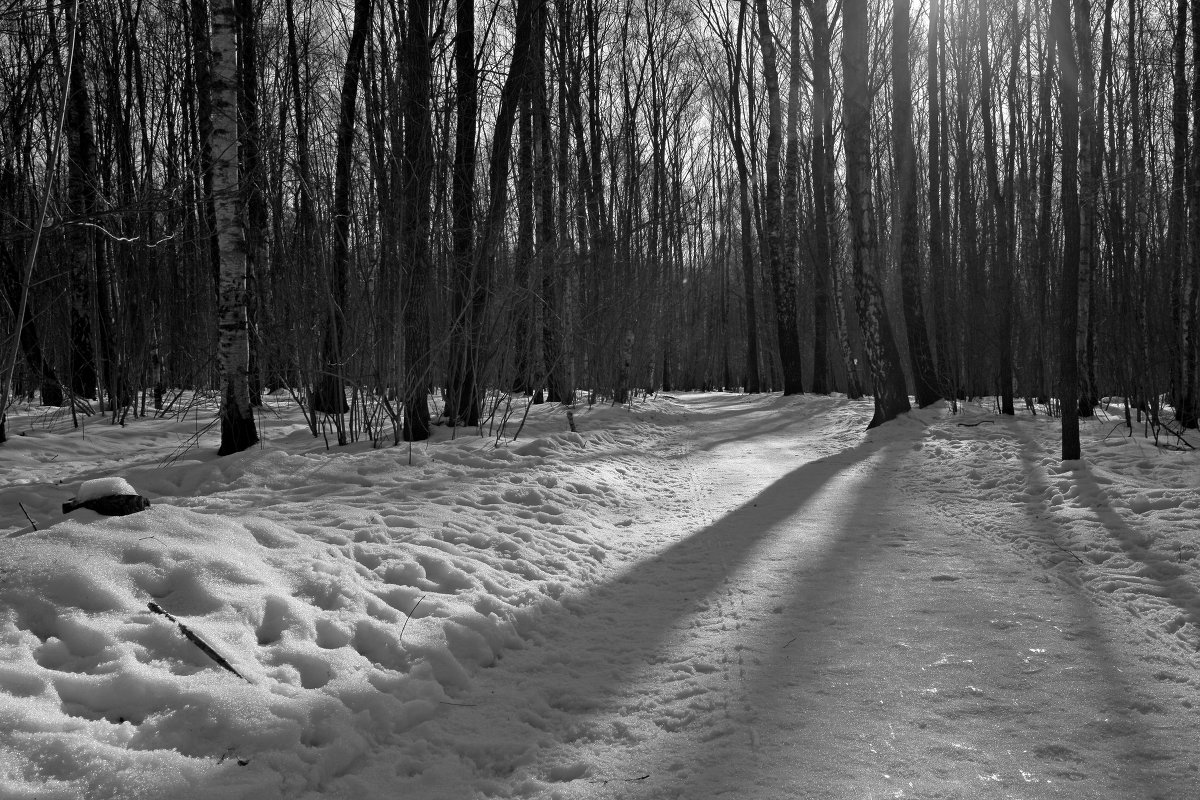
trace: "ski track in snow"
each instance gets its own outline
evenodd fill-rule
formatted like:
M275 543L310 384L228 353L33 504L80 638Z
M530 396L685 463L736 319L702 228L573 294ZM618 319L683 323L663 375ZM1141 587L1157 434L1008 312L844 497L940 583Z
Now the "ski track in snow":
M713 395L662 396L631 413L616 408L579 414L583 434L565 434L551 411L532 415L528 435L502 448L472 437L412 449L313 451L301 431L280 426L273 448L224 459L187 456L171 466L156 466L163 444L151 436L95 426L63 464L39 432L4 452L22 471L0 486L6 550L0 586L0 798L243 797L436 798L1191 798L1200 782L1200 580L1200 460L1090 427L1083 464L1058 462L1055 420L926 409L864 434L870 404L835 398ZM64 486L111 473L114 461L154 506L149 513L104 522L89 511L31 536L16 500L44 527L55 521ZM224 649L250 682L237 683L144 607L152 597Z

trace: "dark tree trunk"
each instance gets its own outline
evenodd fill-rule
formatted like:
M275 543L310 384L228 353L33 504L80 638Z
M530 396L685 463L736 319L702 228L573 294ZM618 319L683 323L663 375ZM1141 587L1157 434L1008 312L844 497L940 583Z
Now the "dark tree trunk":
M209 16L207 0L183 0L190 22L190 39L192 51L192 70L196 95L196 121L200 147L201 186L202 192L200 207L202 241L208 242L208 256L215 293L219 281L220 263L219 243L216 233L216 216L213 187L213 158L211 144L213 125L212 115L211 56L209 49Z
M763 249L764 261L769 266L776 309L776 324L783 375L783 393L787 395L803 393L801 352L799 338L797 306L797 280L794 254L787 246L788 236L785 230L780 181L780 155L782 135L782 113L775 45L766 0L755 0L756 4L768 108L768 138L765 165L766 177Z
M742 108L740 89L742 78L742 56L746 10L746 2L739 5L739 18L736 44L732 55L727 55L727 65L730 88L728 96L728 127L738 171L742 273L747 341L745 391L750 394L762 391L759 365L757 283L754 267L750 188L750 172L743 133Z
M532 394L538 387L534 374L534 343L532 338L535 319L533 279L534 272L535 196L534 179L535 167L532 98L529 92L523 92L520 98L517 112L517 146L515 184L515 200L517 221L515 248L513 252L513 289L514 297L511 308L514 349L514 378L510 386L515 393Z
M896 175L897 219L899 271L906 322L909 353L918 407L925 407L940 399L933 356L927 331L920 273L920 258L917 160L912 128L912 84L909 61L909 45L910 25L908 0L894 0L892 40L893 112L893 141Z
M332 214L332 251L330 267L330 296L323 351L323 370L313 390L312 406L315 411L340 417L350 409L345 396L345 355L348 351L346 340L346 313L349 303L351 197L351 175L353 165L356 111L363 56L372 16L372 0L356 0L354 17L344 70L336 135L334 192ZM338 444L347 444L345 426L338 420Z
M68 245L75 254L70 275L71 297L70 326L71 356L70 361L72 390L75 395L87 398L99 398L100 368L94 344L104 333L93 329L93 321L99 318L95 302L98 295L96 258L103 255L103 245L97 245L94 229L86 225L76 225L69 228ZM68 201L71 213L86 221L96 213L98 176L95 136L91 105L85 73L86 27L82 21L74 19L74 6L68 5L68 26L78 26L76 54L67 77L70 91L65 122L68 165Z
M537 166L534 177L538 209L537 230L538 263L540 270L540 282L537 293L540 299L541 345L542 361L541 370L544 375L549 400L553 402L569 402L569 389L566 384L562 342L562 288L559 273L558 233L555 217L554 174L554 155L547 81L546 49L549 32L547 4L543 2L535 9L533 43L530 55L529 78L533 101L534 149Z
M942 195L943 125L942 103L943 89L941 60L944 49L942 27L942 0L930 0L927 58L928 138L927 164L928 172L929 244L929 265L933 312L934 338L937 359L938 387L947 386L946 377L951 371L951 349L949 315L947 299L946 219L943 210L944 199Z
M1200 60L1200 6L1200 0L1192 0L1193 71L1191 91L1193 136L1190 157L1191 168L1188 183L1188 196L1190 215L1190 246L1188 262L1179 265L1182 275L1180 298L1182 331L1181 358L1183 365L1177 412L1181 424L1188 428L1197 428L1200 424L1200 328L1200 215Z
M261 130L259 109L260 101L257 60L258 30L254 0L237 0L237 10L240 32L239 43L240 117L243 124L240 137L242 184L246 216L247 273L248 277L247 298L250 354L249 363L250 399L253 406L262 406L262 362L258 333L262 311L267 307L263 301L261 276L266 268L266 235L268 228L268 215L264 188L265 176L260 149Z
M1079 383L1077 345L1080 238L1078 180L1079 137L1078 71L1070 20L1070 0L1051 0L1051 29L1056 48L1060 87L1062 139L1062 167L1061 171L1064 244L1060 286L1060 373L1062 417L1062 460L1075 460L1081 457L1078 409Z
M432 124L430 106L432 90L432 45L429 27L431 5L429 0L412 0L407 9L407 33L402 60L405 94L403 105L403 159L401 170L400 252L407 256L408 266L405 283L403 320L406 367L403 391L404 418L401 432L405 441L422 441L430 437L431 421L428 400L432 364L428 301L432 268L430 250L431 193L433 166Z
M801 46L801 0L791 0L789 84L783 195L783 228L782 245L785 249L784 268L790 276L789 280L793 306L790 318L795 326L796 349L794 355L798 394L803 391L799 319L800 209L800 90L802 70L800 54Z
M1010 244L1010 229L1011 215L1008 199L1002 191L999 174L999 157L995 132L993 99L994 79L990 51L989 10L981 5L978 24L982 78L981 93L981 113L983 125L985 170L988 189L988 208L987 223L992 232L992 246L991 271L994 277L992 294L996 302L994 335L998 349L999 373L999 392L1002 414L1014 415L1012 376L1012 361L1011 302L1009 295L1010 277L1013 267L1013 255ZM1009 114L1015 114L1016 110L1010 107Z
M1178 0L1173 45L1172 156L1171 188L1168 212L1167 252L1176 269L1173 313L1175 326L1179 332L1176 344L1178 361L1173 372L1172 385L1174 402L1178 416L1182 417L1186 387L1186 369L1184 355L1186 348L1186 315L1181 301L1187 249L1187 176L1189 151L1188 110L1188 85L1186 69L1188 0Z
M478 290L478 277L474 271L474 231L477 101L478 77L474 61L475 53L474 3L470 0L458 0L454 58L456 81L456 122L451 209L453 229L453 264L450 343L450 388L447 398L447 417L451 424L479 425L481 403L476 371L479 361L477 324L473 314L473 293Z
M829 309L835 263L832 245L831 218L834 212L830 205L833 197L832 178L828 166L832 159L833 133L829 22L826 0L814 0L808 7L812 30L813 112L811 155L811 166L813 185L813 221L815 260L813 272L814 356L812 391L819 394L829 393L832 384L828 355Z
M895 342L886 312L876 264L877 244L872 222L870 99L868 83L868 26L867 0L845 0L843 7L843 45L842 58L845 88L844 114L845 124L846 177L857 307L875 399L875 413L868 427L873 428L911 409Z
M25 312L20 323L20 351L28 367L38 380L42 406L62 406L64 401L64 393L53 366L44 356L41 345L41 340L35 322L38 316L38 309L31 297L26 297ZM0 280L8 307L15 310L21 308L22 280L22 269L7 243L0 242ZM0 175L0 199L9 203L6 207L15 209L15 198L9 190L10 174ZM0 400L6 401L8 397L0 395ZM6 379L8 375L0 375L0 380ZM14 331L18 328L14 319Z
M1090 0L1074 0L1076 45L1080 84L1079 173L1080 201L1080 249L1078 291L1077 356L1080 362L1079 413L1084 417L1094 416L1093 408L1098 401L1095 379L1094 350L1092 346L1092 292L1098 257L1095 234L1098 203L1101 143L1097 117L1097 100L1090 17Z

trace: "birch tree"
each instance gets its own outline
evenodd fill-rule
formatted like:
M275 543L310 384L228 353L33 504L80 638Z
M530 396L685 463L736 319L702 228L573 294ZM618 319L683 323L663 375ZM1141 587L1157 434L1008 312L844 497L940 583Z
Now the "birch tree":
M259 441L249 393L249 349L247 311L247 250L243 227L239 178L237 112L238 107L236 17L234 0L215 0L211 21L212 113L211 155L213 167L213 194L220 259L218 282L218 363L222 387L220 415L221 440L218 455L226 455L245 450Z

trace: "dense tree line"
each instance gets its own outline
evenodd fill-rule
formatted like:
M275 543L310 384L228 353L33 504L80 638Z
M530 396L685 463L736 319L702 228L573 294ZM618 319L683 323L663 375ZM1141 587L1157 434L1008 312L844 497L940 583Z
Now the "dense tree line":
M423 440L436 420L475 427L513 392L570 404L580 395L623 402L639 391L712 388L872 394L878 424L916 404L988 394L1009 414L1016 398L1063 413L1065 458L1078 454L1074 425L1104 396L1123 395L1153 423L1195 427L1200 413L1200 0L1008 0L1001 2L841 0L526 0L432 4L427 0L14 0L0 7L0 273L4 343L0 403L21 395L115 418L169 412L179 390L210 391L222 404L223 453L255 442L253 407L265 391L292 391L314 427L331 426L340 439Z

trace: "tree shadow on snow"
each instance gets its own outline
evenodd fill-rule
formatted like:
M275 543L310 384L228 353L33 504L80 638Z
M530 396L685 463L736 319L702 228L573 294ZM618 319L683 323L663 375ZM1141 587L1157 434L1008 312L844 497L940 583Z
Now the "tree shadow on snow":
M832 409L852 403L846 399L819 396L811 398L803 407L762 407L762 411L772 414L767 419L752 417L735 425L723 424L719 429L724 435L719 438L709 438L703 428L697 430L693 444L696 449L709 451L734 442L750 442L756 437L777 433L790 427L807 423L814 427L829 426L831 422L828 415ZM865 427L868 417L864 417L860 427Z
M1113 540L1118 544L1129 559L1140 565L1139 576L1153 580L1159 590L1151 593L1162 598L1180 610L1180 617L1176 623L1180 627L1189 622L1195 631L1200 632L1200 593L1188 578L1192 571L1189 567L1151 548L1152 538L1149 534L1134 530L1114 508L1103 486L1097 481L1088 464L1082 463L1075 468L1073 474L1084 495L1100 497L1101 502L1092 505L1090 509Z
M830 522L840 529L811 563L793 563L795 592L778 606L783 613L756 623L755 647L744 652L742 715L755 745L747 749L738 732L705 741L691 754L681 796L703 796L718 787L735 795L739 786L770 787L769 796L865 796L899 787L934 794L953 784L955 773L972 778L985 762L1005 775L992 795L1011 780L1053 785L1086 780L1088 790L1118 791L1114 796L1167 797L1173 783L1154 774L1157 753L1176 751L1142 724L1132 686L1107 638L1092 601L1076 580L1056 593L1070 599L1062 619L1022 618L994 620L979 631L969 626L1000 613L989 607L989 594L972 592L969 570L962 583L929 578L955 561L955 552L924 542L921 516L892 515L903 489L886 480L903 456L905 442L858 452L861 460L878 450L865 484L879 493L841 504L847 516ZM1042 642L1038 637L1054 632L1069 640L1082 639L1086 662L1069 664L1051 680L1020 665L1021 655ZM938 660L939 647L951 647L965 666L959 679L984 688L955 686L953 654L945 667L926 666ZM921 628L922 619L934 619L951 633L936 642L906 639ZM1120 760L1114 765L1083 764L1097 739ZM1091 724L1078 731L1068 724L1080 708L1091 709ZM963 735L963 721L978 732L963 745L948 745L943 737ZM1009 663L978 663L978 659L1007 650L1012 653ZM773 710L776 729L753 730ZM913 696L932 684L942 689L914 703ZM1022 604L1015 589L1006 606L1021 613ZM913 670L912 653L924 649L927 660ZM1003 564L1015 574L1029 575L1026 566ZM959 497L970 504L970 484L964 482ZM1136 541L1136 536L1118 527L1115 536ZM1156 565L1170 577L1169 563ZM1058 724L1044 720L1061 713ZM763 744L774 737L775 751ZM1068 560L1067 570L1083 566ZM992 535L968 530L963 535Z
M877 454L882 445L866 441L835 455L805 463L775 481L769 487L719 519L614 577L610 582L593 587L588 593L567 599L564 604L580 614L597 617L640 638L638 647L650 647L693 610L697 599L706 597L746 560L766 537L776 534L778 525L801 512L806 504L837 476Z
M645 684L645 703L632 711L670 732L690 725L688 718L666 720L651 685L689 676L691 668L729 670L727 728L685 739L695 744L680 774L655 774L653 784L673 796L699 797L757 787L774 796L845 796L879 788L882 769L945 788L954 774L975 775L969 747L966 762L938 736L939 720L978 719L980 751L1011 771L1020 763L1058 783L1086 779L1073 765L1090 749L1085 737L1107 737L1112 752L1129 756L1095 776L1107 790L1155 786L1147 754L1159 749L1129 710L1130 690L1086 592L1076 586L1060 594L1073 600L1067 638L1085 638L1087 659L1066 700L1054 696L1061 685L1026 675L1019 665L1031 630L1057 630L1052 620L1028 620L1028 628L959 629L946 645L995 653L1010 649L1014 663L983 666L980 679L991 678L990 696L971 686L926 704L911 701L924 679L890 624L902 625L905 615L935 614L944 625L964 625L989 616L988 595L973 595L969 583L930 583L926 554L939 566L954 556L943 540L928 551L919 507L910 504L905 515L890 513L905 489L886 478L896 472L912 442L892 438L878 442L867 440L832 456L801 465L728 514L605 583L563 603L582 618L579 629L615 632L577 646L558 687L551 690L552 703L576 720L630 694L620 688ZM1032 742L1025 731L1029 721L1073 703L1095 710L1095 728L1072 733L1052 725L1044 730L1066 738ZM738 572L777 536L805 537L806 530L816 541L813 547L782 547L782 557L756 562L756 571ZM658 748L672 746L656 736L638 745L644 759L633 770L651 766ZM716 614L729 628L696 629L715 603L728 605ZM762 603L764 587L792 585L791 594ZM794 581L756 581L757 570L785 571ZM772 743L761 751L755 726L759 716ZM742 594L760 617L753 618L738 611ZM865 692L881 700L849 698L845 692ZM695 657L707 647L712 649L705 667ZM950 594L930 595L930 586L945 586ZM970 504L970 485L962 485L962 502ZM819 495L833 488L831 507ZM910 574L892 581L879 579L906 571ZM814 518L820 508L835 518ZM943 645L913 641L914 647ZM679 673L668 663L680 659Z
M909 443L865 440L834 455L802 464L735 509L692 534L581 595L564 598L563 605L580 619L566 622L565 639L555 645L571 652L566 671L553 679L556 686L539 685L551 698L551 704L576 719L596 710L603 710L646 677L659 684L686 676L693 660L700 659L700 671L717 670L718 654L704 652L708 643L732 655L738 633L723 628L726 621L734 628L737 614L707 614L712 603L736 603L740 593L754 592L756 570L733 577L763 547L778 544L778 537L796 537L793 541L806 542L813 531L811 546L801 546L814 554L812 563L796 563L789 559L763 559L763 569L803 572L825 584L839 579L870 546L871 533L837 542L823 557L819 551L828 545L828 527L843 527L845 520L821 519L810 513L823 505L822 493L831 488L838 508L871 508L872 498L856 496L858 474L848 494L839 494L841 487L833 485L877 459L888 449L903 447ZM660 709L648 709L644 716L669 731L676 722L686 727L688 721L664 719ZM709 629L693 639L697 615L709 617ZM670 776L659 773L653 784L659 788L669 785ZM681 658L680 671L666 664ZM585 629L603 635L580 636ZM770 624L781 618L771 614Z

